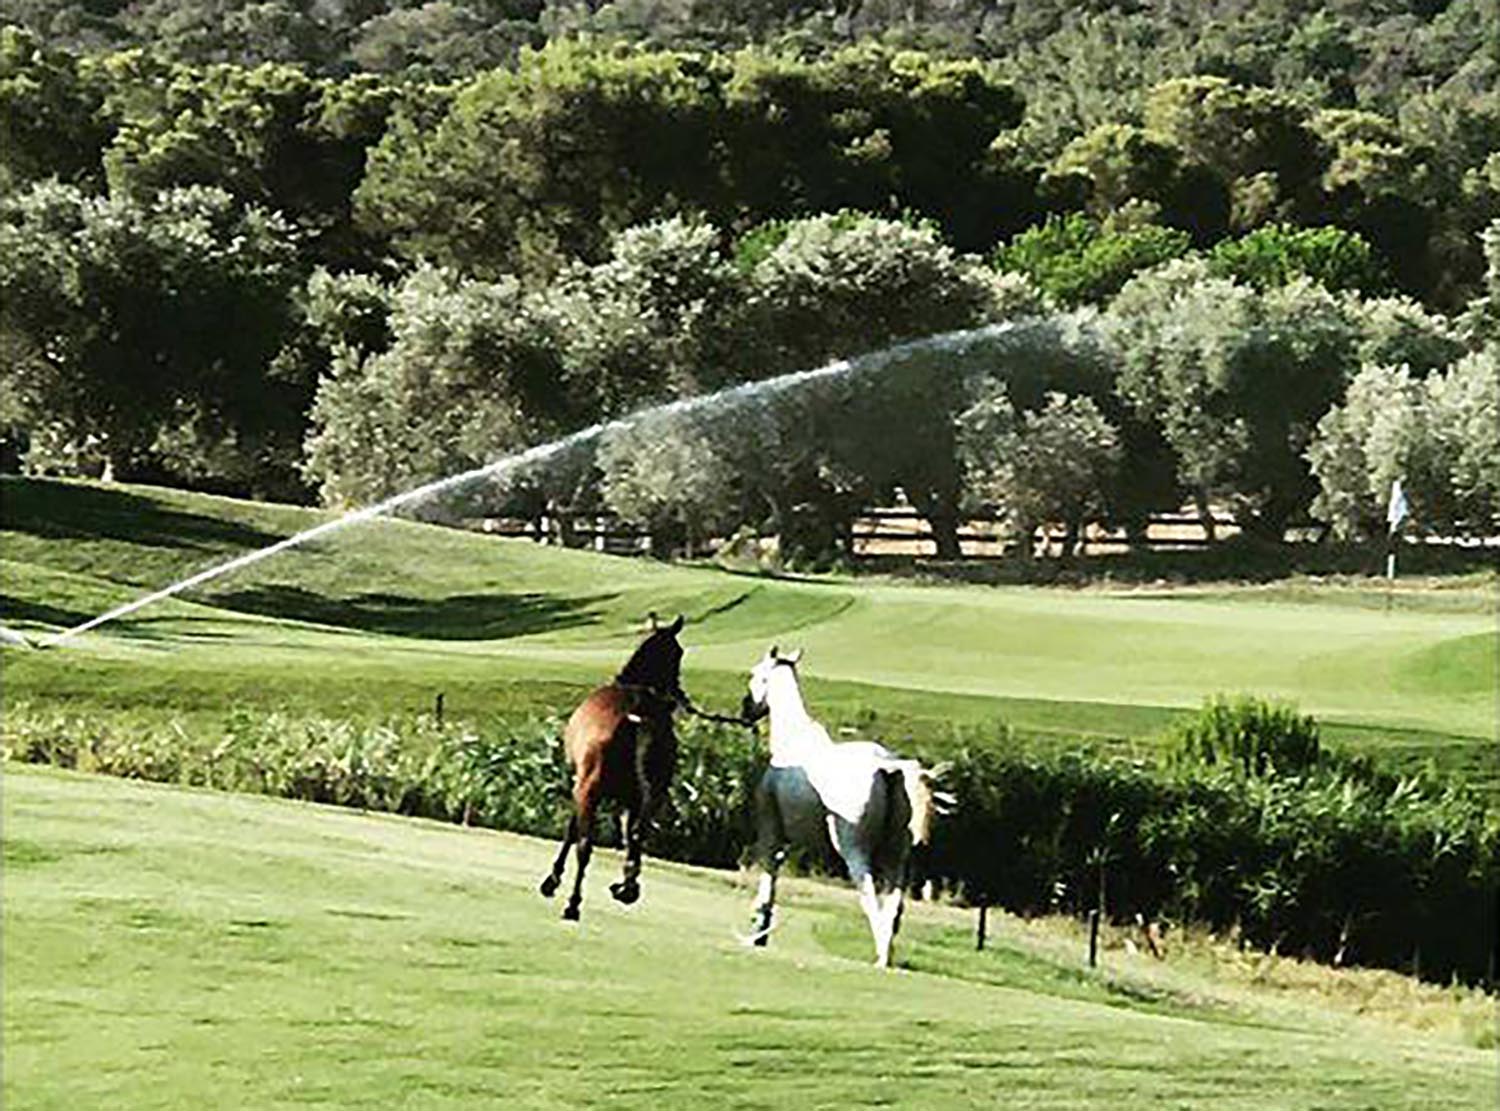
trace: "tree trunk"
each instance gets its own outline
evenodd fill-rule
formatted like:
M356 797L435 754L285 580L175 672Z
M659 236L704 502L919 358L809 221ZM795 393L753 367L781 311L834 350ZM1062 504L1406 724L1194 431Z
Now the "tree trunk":
M920 499L915 506L927 522L931 538L934 542L936 558L947 561L957 561L963 558L962 548L958 533L960 518L957 496L953 492L942 491Z
M936 558L947 561L957 561L963 558L962 548L958 533L958 521L956 513L940 512L929 515L927 519L934 544Z
M1216 524L1206 491L1200 490L1194 495L1194 502L1199 514L1200 522L1205 532L1207 541L1211 544L1216 541Z

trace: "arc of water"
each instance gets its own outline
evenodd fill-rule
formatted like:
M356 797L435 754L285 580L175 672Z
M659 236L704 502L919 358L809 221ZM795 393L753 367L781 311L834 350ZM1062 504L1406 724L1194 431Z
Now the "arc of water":
M822 367L746 383L706 395L682 399L636 411L628 415L589 426L567 436L459 474L440 479L351 512L205 570L109 610L40 642L45 647L57 646L78 635L206 582L233 572L334 531L388 513L403 506L486 476L494 477L545 460L561 452L615 430L622 429L647 416L692 412L760 394L780 392L813 380L872 370L912 355L944 349L961 350L1022 328L1020 322L1007 322L974 329L959 330L904 343L855 358L838 360Z

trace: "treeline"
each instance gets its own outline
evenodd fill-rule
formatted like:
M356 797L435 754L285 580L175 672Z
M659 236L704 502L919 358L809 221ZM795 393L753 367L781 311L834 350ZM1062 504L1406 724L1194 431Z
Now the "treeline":
M763 405L759 425L636 427L572 468L494 494L500 508L580 514L608 505L672 542L742 526L780 534L794 552L833 552L855 511L900 489L931 519L943 555L955 553L954 522L967 506L1001 506L1017 521L1141 520L1150 509L1227 502L1246 526L1269 537L1312 507L1345 532L1370 527L1391 477L1405 474L1429 526L1487 528L1494 511L1493 386L1496 261L1485 271L1483 230L1498 197L1490 100L1471 98L1440 157L1398 118L1309 104L1287 93L1208 75L1168 80L1145 90L1140 118L1099 124L1050 155L1030 139L1024 99L995 63L863 45L809 55L757 48L722 55L557 43L461 82L313 76L294 66L180 65L143 51L73 56L13 28L0 31L3 197L0 201L0 420L32 469L88 470L288 498L356 501L485 462L605 417L938 332L1079 308L1083 315L1032 326L1018 349L895 375L831 413Z
M1007 735L981 738L951 761L944 784L957 799L917 861L918 873L972 904L999 904L1019 913L1083 913L1097 908L1116 921L1167 918L1236 934L1250 946L1344 964L1395 968L1439 981L1494 982L1495 891L1500 879L1500 829L1491 813L1456 785L1385 775L1365 763L1322 750L1316 723L1286 707L1240 700L1212 702L1166 740L1161 761L1124 762L1081 751L1028 752ZM151 780L282 796L553 836L564 827L569 806L555 720L494 721L482 728L424 718L376 725L236 712L200 733L171 724L129 727L21 706L8 709L2 734L6 758ZM739 867L754 839L752 794L765 757L726 728L685 721L680 768L650 849L655 856L718 867Z
M1329 0L1220 0L1212 4L1126 0L1025 0L946 0L942 3L878 0L368 0L357 3L298 0L135 0L0 0L0 20L24 26L53 45L83 53L139 47L192 64L291 62L330 76L356 71L452 78L512 63L522 48L574 36L671 48L722 50L758 43L815 54L869 38L905 48L998 59L1013 79L1047 88L1038 119L1088 123L1119 112L1144 87L1165 77L1208 72L1255 85L1284 88L1315 99L1392 110L1414 94L1493 79L1497 18L1493 0L1380 0L1360 4Z

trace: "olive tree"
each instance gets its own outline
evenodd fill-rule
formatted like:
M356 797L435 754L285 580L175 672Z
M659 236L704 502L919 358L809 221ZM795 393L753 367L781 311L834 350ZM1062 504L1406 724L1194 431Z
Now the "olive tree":
M556 407L561 373L554 336L530 308L515 279L484 282L463 279L444 269L422 268L404 280L391 295L389 347L374 353L346 343L336 347L330 372L318 386L306 448L305 472L320 488L325 504L342 505L371 501L432 480L489 464L558 430Z
M292 231L280 217L209 187L167 189L142 202L88 196L77 188L51 180L0 201L0 325L15 356L7 368L8 390L31 437L33 466L103 467L117 475L161 475L285 495L293 477L307 395L300 385L271 376L269 366L295 325L294 294L301 281Z
M1068 556L1076 549L1085 522L1104 513L1107 497L1123 462L1123 444L1119 433L1090 398L1049 392L1039 410L1016 410L999 382L988 395L969 408L960 418L961 438L972 498L1001 509L1022 542L1022 553L1030 555L1030 538L1039 525L1060 521L1065 527L1062 554Z
M1377 535L1385 529L1385 511L1392 482L1400 478L1409 503L1411 526L1421 531L1461 531L1488 536L1500 514L1500 376L1500 347L1492 345L1463 357L1443 371L1419 378L1406 367L1366 365L1353 380L1342 403L1331 408L1319 423L1307 454L1320 488L1312 511L1346 539Z
M623 519L646 529L653 553L662 556L681 543L696 548L716 532L727 533L740 526L745 475L732 457L724 438L730 430L726 422L676 413L647 414L605 434L598 455L603 502Z
M1280 538L1288 521L1307 506L1316 490L1303 455L1315 423L1337 398L1354 366L1357 331L1337 297L1304 278L1262 292L1210 273L1200 260L1180 260L1133 279L1109 307L1108 325L1121 353L1120 392L1141 418L1157 422L1178 459L1178 476L1206 514L1211 503L1228 503L1243 527L1270 538Z

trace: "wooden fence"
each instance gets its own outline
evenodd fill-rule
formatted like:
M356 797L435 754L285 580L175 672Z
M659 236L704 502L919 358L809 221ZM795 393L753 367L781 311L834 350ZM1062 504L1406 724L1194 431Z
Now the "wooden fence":
M619 554L646 554L650 550L649 534L614 517L601 515L567 520L549 516L536 519L490 518L476 525L487 534ZM896 557L933 557L937 551L926 519L910 508L882 508L867 511L853 523L852 554L857 560ZM1083 554L1104 555L1134 550L1187 551L1204 548L1213 543L1198 514L1184 513L1152 515L1143 534L1132 541L1123 529L1092 522L1084 528ZM971 514L957 530L964 560L994 560L1014 551L1017 541L1000 517ZM1035 554L1056 554L1063 542L1064 529L1055 526L1039 528L1032 539ZM1223 540L1239 534L1239 528L1229 517L1214 518L1215 539ZM1288 540L1309 540L1315 538L1317 527L1306 523L1288 531ZM723 541L717 540L707 543L704 552L713 552Z

